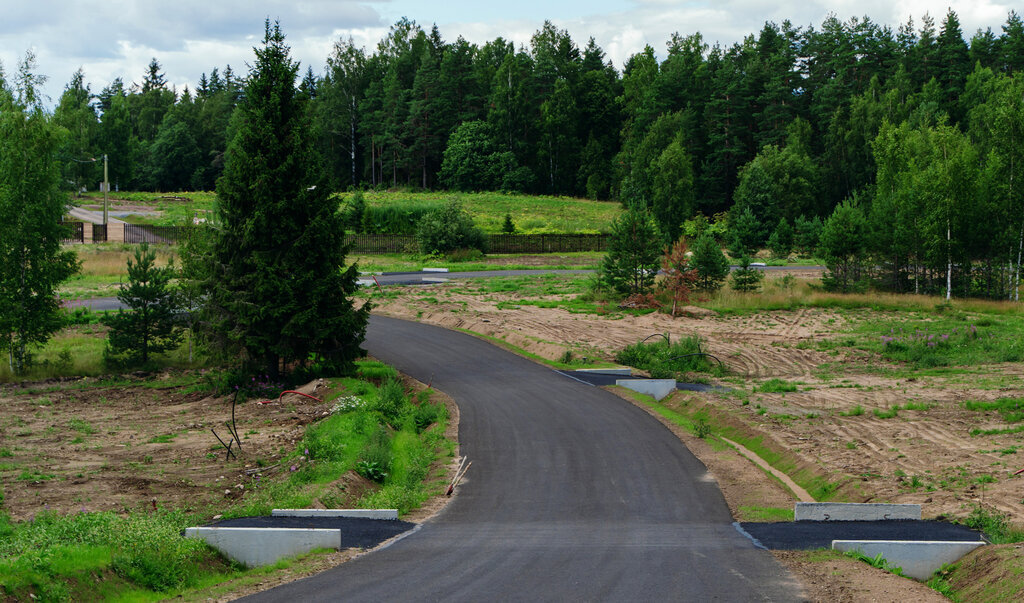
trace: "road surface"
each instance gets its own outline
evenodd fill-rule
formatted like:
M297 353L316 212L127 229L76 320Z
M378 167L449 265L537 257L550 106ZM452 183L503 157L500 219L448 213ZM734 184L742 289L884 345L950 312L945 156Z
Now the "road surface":
M452 396L461 407L460 448L473 464L456 497L440 514L391 546L317 575L249 597L251 601L593 600L598 601L794 601L803 598L797 581L768 554L736 530L719 489L702 464L667 429L643 411L602 390L571 379L470 336L432 326L372 316L365 347L374 356Z

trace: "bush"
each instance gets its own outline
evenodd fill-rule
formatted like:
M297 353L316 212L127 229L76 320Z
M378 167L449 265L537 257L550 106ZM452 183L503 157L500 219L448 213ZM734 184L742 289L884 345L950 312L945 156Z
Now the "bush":
M128 282L122 285L117 297L127 307L128 311L119 310L104 317L103 322L110 327L104 358L116 362L125 361L132 364L147 364L152 353L159 353L175 348L182 336L174 321L179 305L176 292L169 287L169 282L176 275L173 266L155 267L156 253L150 250L147 243L142 243L127 262Z
M396 427L400 426L401 421L409 407L409 402L401 382L394 378L388 377L381 387L376 401L368 408L379 413L386 422Z
M458 249L477 249L484 253L486 240L481 229L474 224L472 219L459 202L451 200L441 208L424 215L420 221L416 233L421 252L425 254L442 254Z
M696 286L703 291L712 292L720 288L728 275L730 267L727 259L715 239L710 234L706 233L698 237L694 244L692 260L692 267L696 269L697 277Z
M660 256L661 238L656 225L647 211L635 205L613 222L609 246L600 271L602 280L611 288L622 294L646 293L653 285L658 268Z
M745 256L739 260L739 268L732 273L732 280L731 285L732 289L742 292L752 292L758 290L764 275L761 271L755 268L750 268L750 258Z
M400 234L409 235L416 234L419 225L425 216L441 209L437 203L403 203L381 206L365 206L359 230L365 233L374 234Z
M706 356L693 355L701 352L699 336L691 336L673 343L663 340L651 343L639 343L628 346L617 354L615 358L616 362L650 372L651 378L678 378L681 373L689 371L702 372L713 372L718 366Z

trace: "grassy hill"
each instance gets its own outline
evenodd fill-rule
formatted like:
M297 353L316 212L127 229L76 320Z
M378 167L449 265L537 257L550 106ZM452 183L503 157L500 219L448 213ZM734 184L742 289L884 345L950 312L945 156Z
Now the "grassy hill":
M369 191L363 194L371 207L404 208L408 207L427 208L441 205L450 200L458 200L472 215L476 223L487 233L501 232L506 213L510 214L519 234L561 233L608 233L611 223L622 211L619 203L562 197L509 194L494 192L474 193L440 192ZM169 225L182 224L195 216L206 217L213 211L216 203L215 192L150 193L146 192L119 192L110 194L111 211L129 211L138 210L142 213L122 217L125 221L142 224ZM102 208L102 195L90 194L76 200L76 204L98 210ZM351 197L352 193L338 193L339 202L344 206Z
M611 223L622 211L620 203L561 197L520 195L494 192L476 193L442 192L413 193L409 192L385 192L369 191L364 194L368 205L378 207L398 205L440 205L450 200L458 200L468 210L478 225L487 233L497 233L501 231L506 213L510 214L518 232L525 234L556 233L609 233ZM352 193L341 194L343 204L347 202Z

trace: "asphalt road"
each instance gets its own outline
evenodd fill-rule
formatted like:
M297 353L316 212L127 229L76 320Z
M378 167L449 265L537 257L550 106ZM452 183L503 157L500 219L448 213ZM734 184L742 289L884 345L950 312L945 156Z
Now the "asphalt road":
M473 464L455 499L436 517L388 547L312 577L249 597L250 601L296 601L553 600L794 601L802 597L798 584L774 559L734 528L724 498L703 465L663 426L641 410L600 389L581 383L507 352L474 337L436 327L374 316L368 329L366 347L371 354L452 396L460 404L460 448Z

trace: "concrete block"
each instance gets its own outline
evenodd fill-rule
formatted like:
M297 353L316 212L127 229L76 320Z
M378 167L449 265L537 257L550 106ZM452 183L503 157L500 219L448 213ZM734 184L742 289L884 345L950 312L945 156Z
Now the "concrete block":
M653 396L656 400L660 400L671 394L676 388L676 381L672 379L617 379L615 385L624 387L643 394Z
M581 369L576 369L575 372L605 375L625 376L627 377L632 375L631 369L627 367L623 368L603 368Z
M808 502L799 502L795 504L794 517L795 521L868 521L891 520L921 520L922 516L920 504L850 503Z
M422 269L422 273L423 272L446 273L450 271L448 268L441 268L427 267Z
M341 549L341 531L336 529L278 528L214 527L192 527L185 530L185 537L201 539L228 557L249 567L255 567L273 564L281 559L305 553L318 548Z
M942 565L955 562L976 548L986 544L982 541L905 541L833 540L831 549L844 552L858 551L867 556L873 558L881 554L890 567L899 567L905 575L923 581L928 580Z
M422 277L420 282L427 283L444 283L449 282L450 279L446 278L436 277Z
M315 517L320 518L324 517L335 518L359 518L385 520L398 520L398 509L273 509L271 513L272 517Z

